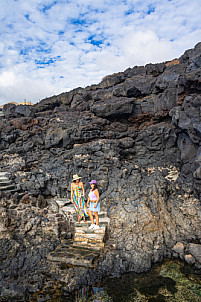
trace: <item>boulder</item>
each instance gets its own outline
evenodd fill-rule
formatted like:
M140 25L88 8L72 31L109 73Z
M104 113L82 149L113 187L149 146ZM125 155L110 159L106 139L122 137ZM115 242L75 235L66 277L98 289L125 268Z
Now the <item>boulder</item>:
M109 75L103 78L103 79L98 86L99 87L103 89L106 88L112 87L124 81L124 78L122 77L122 73L117 74Z
M32 109L31 111L32 107L31 109L32 106L22 105L18 105L17 107L16 105L15 112L22 116L29 117L32 115Z
M151 94L152 91L154 87L155 81L156 81L154 77L150 76L143 77L141 76L135 76L130 79L128 79L122 84L126 93L126 95L128 98L135 97L135 98Z
M179 254L183 254L184 253L184 249L185 247L183 243L179 242L172 248L173 251Z
M112 99L107 99L103 101L105 102L96 102L92 105L90 109L92 113L96 114L99 117L112 117L110 118L119 117L125 115L129 115L132 113L133 107L133 100L128 99L124 98L119 99L117 98L110 98Z
M157 64L148 64L145 66L146 72L146 74L150 75L157 76L164 72L166 65L165 63L161 63Z
M3 107L3 110L2 111L5 116L15 116L16 104L12 103L7 103L9 104L5 104Z
M201 264L201 244L197 244L191 243L187 245L187 249L189 254L190 254L194 257L197 262Z
M64 132L62 128L61 127L57 128L58 127L54 128L50 128L47 132L46 136L45 137L45 148L48 149L59 144L63 139L64 135Z
M191 265L193 265L195 263L195 259L192 255L188 254L189 255L185 255L184 258L187 263Z

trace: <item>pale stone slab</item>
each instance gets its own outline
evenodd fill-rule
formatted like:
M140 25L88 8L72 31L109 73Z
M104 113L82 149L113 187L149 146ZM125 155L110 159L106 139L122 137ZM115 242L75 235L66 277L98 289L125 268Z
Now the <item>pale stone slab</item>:
M72 214L76 213L75 212L75 211L74 207L67 206L63 206L65 207L62 207L62 210L67 213L70 212Z
M103 241L104 236L101 236L97 234L84 234L76 233L74 237L74 241L85 241L89 242L98 243L104 242Z

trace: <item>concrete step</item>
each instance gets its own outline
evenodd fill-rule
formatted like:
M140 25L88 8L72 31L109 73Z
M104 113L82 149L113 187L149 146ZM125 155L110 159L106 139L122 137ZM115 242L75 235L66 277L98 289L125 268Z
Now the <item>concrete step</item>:
M0 185L0 191L7 191L10 190L8 191L13 190L15 189L15 185L11 185L3 186Z
M75 210L71 210L67 211L69 210L65 211L64 209L64 213L68 213L72 215L72 217L76 222L77 220L77 216L75 212ZM101 212L100 210L99 214L99 218L108 218L107 213L108 212ZM85 217L90 220L90 217L89 216ZM93 216L95 220L95 216L93 214ZM63 209L62 210L63 212Z
M85 217L85 223L84 220L78 221L77 216L74 212L74 214L70 214L73 221L74 225L79 227L79 225L86 225L88 228L91 224L91 221L89 216L87 217ZM108 221L103 219L107 218L103 213L103 217L101 214L99 217L99 222L105 225L106 224L108 224ZM96 222L95 218L94 216L94 221ZM67 214L66 211L65 214Z
M77 216L75 212L74 206L69 200L62 198L55 198L55 200L58 204L60 208L60 213L63 213L63 215L70 215L71 218L74 224L74 235L72 241L66 240L62 240L61 244L52 252L47 257L49 261L53 261L72 266L77 266L89 268L94 268L96 264L100 252L104 247L104 238L110 223L110 219L107 215L107 212L101 211L99 213L99 224L100 228L96 230L88 229L91 224L90 218L86 216L86 221L81 220L80 222L77 222ZM47 218L51 220L51 216ZM95 223L96 221L94 216Z
M0 190L1 192L15 194L13 193L18 192L21 190L16 188L15 189L9 190L2 190L2 192L0 188ZM23 195L24 195L24 194L23 193Z
M8 182L9 180L9 178L4 176L0 176L0 181L3 182Z
M64 198L54 198L54 199L58 204L60 207L64 207L66 205L71 205L72 204L70 199Z
M88 229L89 230L90 225L91 227L91 223L92 222L89 221L85 222L84 227L82 223L76 223L74 224L76 228L78 227L79 228L83 228L81 227ZM106 222L99 222L99 224L100 228L105 227L109 226L108 225L108 223Z
M47 258L50 261L57 262L74 266L80 266L89 268L93 268L97 259L98 259L99 254L98 252L90 251L90 250L77 247L73 247L72 245L65 245L62 244L56 248L56 250L50 253Z
M75 209L73 205L72 206L70 205L66 206L64 206L62 207L62 211L64 211L66 213L74 214L75 213Z
M9 178L5 175L0 175L0 181L9 181Z
M104 243L92 243L85 241L74 241L73 243L73 247L85 248L86 249L93 251L99 251L104 248Z
M93 233L95 234L85 233L75 233L74 236L74 242L79 241L83 241L91 243L102 243L104 238L104 234L97 234Z
M77 221L77 216L75 212L73 213L71 213L73 220L75 220L76 223ZM99 219L102 218L107 218L107 215L104 213L100 213L99 215ZM87 221L90 221L90 217L88 216L86 217L85 217ZM95 220L95 216L93 216L94 218ZM65 213L67 213L66 211Z
M106 226L101 227L98 229L97 230L89 229L89 227L84 227L84 226L82 227L75 227L75 233L86 234L86 233L89 234L105 234L106 230Z
M4 186L14 184L9 180L8 179L6 180L7 179L2 180L0 178L0 186Z
M0 176L4 176L8 174L8 172L2 171L0 171Z
M110 222L110 218L106 217L102 217L104 218L99 218L99 226L101 227L108 226ZM91 225L91 221L89 220L88 219L85 223L82 219L80 222L75 222L75 227L89 227ZM94 221L95 222L96 222L95 218Z
M77 222L73 225L77 228L78 227L79 228L83 228L81 227L88 229L89 230L90 225L91 227L91 223L92 222L89 221L85 222L84 227L82 223L77 223ZM106 223L99 223L100 228L105 227L107 227L108 224Z
M108 217L102 217L104 218L100 217L99 220L100 225L101 223L104 224L104 223L108 225L110 224L110 218ZM94 220L95 222L95 219Z

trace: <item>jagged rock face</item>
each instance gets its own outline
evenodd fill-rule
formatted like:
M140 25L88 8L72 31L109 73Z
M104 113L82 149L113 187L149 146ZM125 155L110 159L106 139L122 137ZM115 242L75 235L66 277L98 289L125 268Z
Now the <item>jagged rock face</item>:
M48 274L48 270L43 269L42 264L48 253L53 250L60 243L61 235L71 233L70 225L59 212L58 205L52 201L48 206L41 195L37 198L26 195L20 200L6 200L6 202L1 201L0 208L0 297L7 301L27 301L29 295L37 290L42 286L45 273ZM42 276L41 269L44 275Z
M107 273L117 274L130 270L138 272L149 269L152 263L172 255L172 247L179 241L192 241L200 238L201 214L200 206L201 182L200 150L201 134L201 116L200 112L201 100L200 89L201 60L201 42L194 49L186 51L180 59L166 63L130 68L123 72L105 78L100 84L74 90L42 101L34 106L24 110L4 109L5 119L0 119L0 160L0 166L12 172L13 181L20 183L23 191L36 195L40 194L44 196L54 195L69 196L72 175L76 173L81 174L86 190L90 179L98 180L101 195L101 207L107 209L111 220L111 230L110 237L99 263L101 269Z

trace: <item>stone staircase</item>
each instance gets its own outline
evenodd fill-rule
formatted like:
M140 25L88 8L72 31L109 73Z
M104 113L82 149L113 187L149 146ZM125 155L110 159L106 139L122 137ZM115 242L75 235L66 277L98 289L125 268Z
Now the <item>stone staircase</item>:
M89 218L86 218L86 222L82 221L77 223L77 217L75 213L74 207L69 200L65 199L55 199L59 206L60 212L67 217L70 217L74 229L73 240L62 240L60 245L52 252L48 256L48 260L52 261L57 262L71 266L79 266L89 268L94 268L99 257L101 251L104 247L108 234L110 220L107 216L107 212L103 212L103 211L99 213L99 222L100 228L97 230L90 230L89 227L91 223Z
M15 187L17 186L11 182L8 177L8 173L6 172L0 172L0 192L6 192L13 193L13 194L17 191L19 190Z
M1 109L0 111L0 117L4 117L4 115Z

